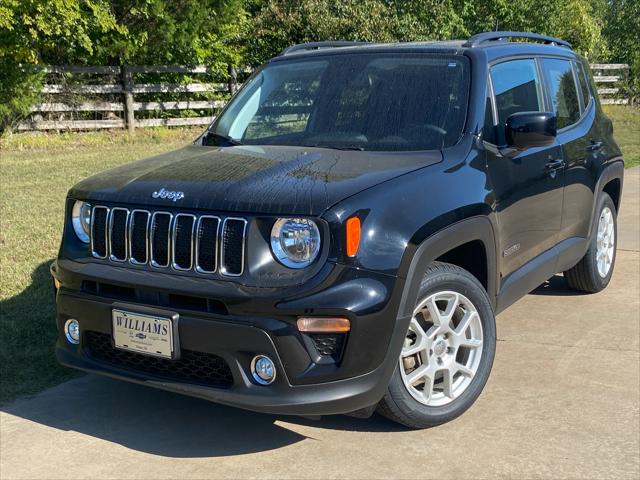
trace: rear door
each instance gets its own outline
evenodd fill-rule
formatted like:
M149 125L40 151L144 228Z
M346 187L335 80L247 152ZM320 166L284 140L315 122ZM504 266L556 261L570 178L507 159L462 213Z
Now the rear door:
M534 58L517 58L494 64L490 67L490 104L493 111L488 113L483 134L487 155L487 165L494 189L501 256L500 272L504 277L556 244L561 223L563 203L564 171L561 146L557 143L545 147L531 148L509 157L502 155L498 147L505 144L505 126L507 118L514 113L530 111L546 111L547 104L539 67Z
M558 142L563 146L563 154L566 164L564 198L564 208L560 236L560 240L572 237L588 237L588 232L598 168L600 164L599 155L602 144L594 128L595 116L595 106L587 85L584 71L573 61L557 58L541 58L540 61L547 88L548 102L557 117L558 127Z

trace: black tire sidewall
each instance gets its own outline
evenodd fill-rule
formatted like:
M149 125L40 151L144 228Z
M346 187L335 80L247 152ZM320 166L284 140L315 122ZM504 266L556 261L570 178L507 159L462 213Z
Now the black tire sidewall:
M471 383L462 395L447 405L435 407L425 405L415 400L407 390L402 379L398 360L388 390L388 394L403 414L409 417L415 424L425 426L437 425L452 420L468 409L475 401L483 390L490 374L495 354L496 335L495 328L495 317L487 294L481 284L470 273L458 268L438 269L437 267L428 271L422 282L418 297L419 301L438 291L454 291L463 295L469 299L477 309L480 316L483 332L483 351L479 367Z
M596 291L600 291L607 287L613 274L616 259L617 251L618 234L617 227L617 212L614 204L610 196L603 191L599 196L589 248L587 254L587 261L589 264L587 271L591 277L591 282L596 287ZM600 216L605 207L609 208L613 214L614 234L614 248L612 262L609 271L605 277L601 277L598 271L597 260L597 235Z

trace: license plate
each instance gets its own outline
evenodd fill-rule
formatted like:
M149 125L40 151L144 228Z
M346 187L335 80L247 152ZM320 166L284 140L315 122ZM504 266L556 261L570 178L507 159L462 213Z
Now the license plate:
M171 319L114 309L112 313L113 337L115 347L144 354L166 358L173 358L174 351L173 330L173 323Z

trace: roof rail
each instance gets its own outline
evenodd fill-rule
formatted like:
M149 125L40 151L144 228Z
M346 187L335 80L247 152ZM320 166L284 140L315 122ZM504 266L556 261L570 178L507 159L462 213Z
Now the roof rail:
M510 38L523 38L542 41L547 44L556 45L571 48L571 44L568 42L558 38L538 34L527 32L501 31L497 31L493 32L486 32L475 35L469 38L465 44L462 45L465 47L476 47L486 42L505 41Z
M371 42L351 41L321 41L317 42L311 42L293 45L285 49L281 52L280 56L284 56L298 51L307 50L312 50L326 48L334 48L354 46L369 44Z

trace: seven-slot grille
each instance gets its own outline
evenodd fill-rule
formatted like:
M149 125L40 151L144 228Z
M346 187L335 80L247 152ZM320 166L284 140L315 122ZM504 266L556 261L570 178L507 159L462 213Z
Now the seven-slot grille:
M244 218L229 217L225 218L209 215L198 216L191 214L160 211L152 212L140 209L131 210L119 207L93 206L91 218L91 250L94 257L115 262L129 262L135 265L150 265L157 268L170 268L180 271L194 271L205 274L219 273L226 276L242 276L244 266L245 238L247 222Z

